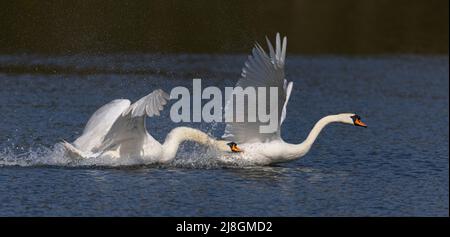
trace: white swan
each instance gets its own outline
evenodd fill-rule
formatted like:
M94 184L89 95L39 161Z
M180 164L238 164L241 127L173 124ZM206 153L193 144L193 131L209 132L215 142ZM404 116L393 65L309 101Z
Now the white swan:
M257 122L247 123L227 123L223 137L224 139L234 141L231 145L233 151L238 152L232 155L234 159L230 159L229 154L218 158L224 162L233 162L237 160L245 161L252 164L265 165L272 163L290 161L305 155L310 149L317 137L324 127L331 123L335 122L354 125L356 126L367 127L361 120L358 115L351 113L345 113L327 116L319 120L312 129L305 141L299 144L291 144L284 142L279 131L286 116L286 109L293 85L293 82L288 82L285 78L284 70L287 40L285 36L281 44L279 32L276 36L276 46L275 51L269 40L266 38L269 49L270 55L269 57L258 43L256 44L242 71L241 78L236 85L243 88L250 87L278 87L278 120L279 122L277 131L273 133L259 133L259 127L266 124ZM248 106L256 105L252 98L248 98L249 101ZM229 105L231 100L228 100L225 110L234 109ZM235 144L238 143L239 147Z
M114 159L131 157L141 159L146 163L166 163L171 161L175 158L179 145L184 141L194 141L204 145L211 146L223 152L231 152L229 146L226 141L217 141L206 134L196 129L185 127L178 127L173 129L166 137L165 141L162 145L147 132L145 118L147 116L151 117L159 114L170 97L163 91L158 89L132 104L126 99L120 99L114 100L98 109L91 117L86 125L82 135L71 144L65 141L62 142L67 154L73 159L103 158Z

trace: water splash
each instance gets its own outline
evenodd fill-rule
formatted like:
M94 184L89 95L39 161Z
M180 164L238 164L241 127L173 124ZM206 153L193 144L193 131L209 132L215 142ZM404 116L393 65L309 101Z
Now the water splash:
M60 144L56 144L53 148L50 148L42 146L35 148L30 148L26 150L21 149L21 152L17 152L14 148L10 147L4 148L3 151L0 151L0 167L7 166L20 166L24 167L29 166L43 166L48 165L53 166L66 165L70 164L70 158L65 156L63 148Z
M70 167L84 167L88 168L103 167L108 167L115 168L122 167L145 166L153 166L163 168L181 168L204 169L210 169L228 167L241 167L248 166L248 164L240 164L239 162L227 164L222 163L216 158L220 155L218 151L210 147L205 147L198 144L182 145L176 157L172 162L165 164L160 164L143 159L139 157L123 157L115 159L104 157L91 158L82 160L75 160L66 155L64 147L59 143L51 147L40 146L26 150L21 149L17 150L12 147L4 148L0 153L0 167L14 166L25 167L51 166Z

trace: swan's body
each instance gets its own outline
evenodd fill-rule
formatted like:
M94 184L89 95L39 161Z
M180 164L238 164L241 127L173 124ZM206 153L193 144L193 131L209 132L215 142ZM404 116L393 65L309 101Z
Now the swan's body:
M232 158L234 159L230 159L228 154L220 157L220 161L227 163L234 162L238 160L245 163L259 165L265 165L273 163L288 162L299 158L307 154L318 136L324 127L331 123L344 123L353 124L351 117L355 114L347 113L334 115L327 116L318 121L313 128L306 139L301 144L293 144L285 142L281 137L263 142L258 141L252 142L244 142L239 145L241 152L233 153Z
M169 97L166 93L161 90L156 90L132 104L128 100L124 99L114 100L98 109L90 118L81 136L75 140L72 144L65 142L63 144L69 156L75 159L102 158L116 159L121 158L137 158L142 160L146 163L164 163L169 162L174 159L180 144L185 141L194 141L201 144L215 147L222 151L230 151L225 141L217 141L213 139L206 134L196 129L185 127L178 127L173 129L166 137L165 142L161 144L149 134L146 128L145 121L146 116L152 117L159 114Z
M292 144L284 142L281 136L280 128L286 117L286 111L288 102L293 86L293 82L288 82L285 78L284 68L287 42L286 36L281 44L280 35L277 33L275 51L269 40L267 39L270 55L267 55L258 43L254 48L252 54L247 61L242 71L242 76L236 85L243 88L250 87L267 87L266 91L269 91L268 87L278 87L278 111L271 111L277 113L279 122L277 131L270 133L260 133L259 128L265 123L254 122L250 123L234 122L227 123L223 138L237 143L241 152L233 153L233 159L229 159L229 155L225 155L219 159L224 162L232 162L236 160L241 160L248 163L262 165L266 165L272 163L284 162L293 160L303 156L308 152L319 134L326 125L336 122L366 127L360 120L359 116L352 113L346 113L327 116L319 120L312 129L305 141L299 144ZM257 105L249 96L247 106ZM229 100L225 109L233 109Z

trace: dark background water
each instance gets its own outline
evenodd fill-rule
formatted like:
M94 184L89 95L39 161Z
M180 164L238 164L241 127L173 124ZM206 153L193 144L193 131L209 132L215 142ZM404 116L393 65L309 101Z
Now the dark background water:
M401 216L405 215L426 216L447 216L449 208L449 165L448 56L381 56L377 57L303 56L287 55L287 77L294 82L294 89L288 107L287 117L282 129L282 137L289 142L301 142L318 119L328 114L344 112L357 112L370 127L366 129L337 124L326 127L308 155L294 162L265 167L224 167L217 164L212 156L205 155L202 148L189 143L184 145L173 163L162 166L90 166L79 166L68 161L53 145L62 139L72 141L80 134L88 118L100 106L115 98L127 98L135 100L157 88L169 89L181 85L190 87L194 76L203 78L203 86L215 85L221 87L235 84L246 55L127 55L49 57L32 55L22 56L0 56L0 64L5 68L16 68L11 72L0 74L0 192L0 215L80 215L219 216L229 215L236 216ZM170 122L167 108L160 117L148 119L148 128L160 142L172 128L179 125ZM189 124L219 137L223 130L220 124ZM47 68L37 72L26 71L33 68Z
M245 0L210 1L206 0L156 0L110 1L106 0L46 1L15 0L17 1L0 1L0 52L9 53L23 52L28 53L51 53L66 54L81 53L146 52L177 52L216 53L247 52L256 40L261 40L266 35L273 35L280 32L289 36L289 52L294 53L348 54L411 53L448 53L449 27L449 2L445 0L296 0L273 1Z

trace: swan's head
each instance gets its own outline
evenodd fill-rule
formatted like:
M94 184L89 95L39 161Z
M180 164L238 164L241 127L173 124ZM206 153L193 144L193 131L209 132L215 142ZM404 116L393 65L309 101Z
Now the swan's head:
M240 152L242 151L237 145L235 142L230 142L226 144L230 147L230 148L232 152Z
M343 123L350 124L355 126L367 128L367 126L363 121L362 123L361 118L359 115L350 113L346 113L344 114L340 114L342 124Z
M215 145L220 151L225 152L242 152L242 151L237 145L235 142L231 142L223 140L217 140L216 142L215 140Z

